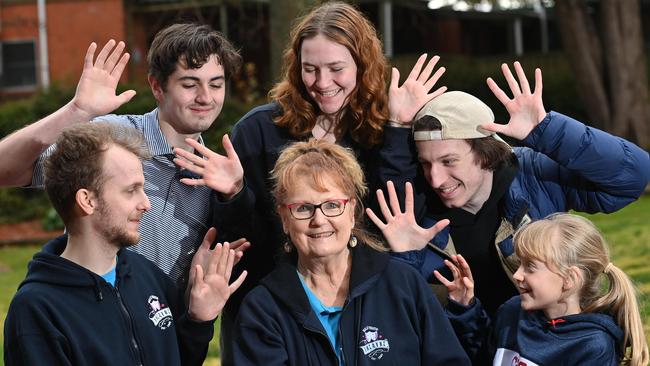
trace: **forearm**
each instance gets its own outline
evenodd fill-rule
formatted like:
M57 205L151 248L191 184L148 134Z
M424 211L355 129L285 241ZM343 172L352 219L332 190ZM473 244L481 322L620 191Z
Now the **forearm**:
M11 134L0 141L0 156L4 157L0 161L0 186L4 187L15 186L24 186L30 184L35 164L40 154L54 143L63 129L76 123L88 120L92 118L76 108L72 101L63 107L46 117Z

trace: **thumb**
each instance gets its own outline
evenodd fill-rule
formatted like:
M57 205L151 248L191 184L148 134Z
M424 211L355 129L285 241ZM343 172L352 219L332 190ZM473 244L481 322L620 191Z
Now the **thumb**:
M487 124L482 124L480 127L488 131L492 132L505 134L508 135L505 133L507 126L507 125L495 123L485 123Z
M394 88L398 88L399 86L399 81L400 75L399 71L396 67L392 67L391 72L391 79L389 88L393 89Z
M134 90L127 90L118 95L117 97L120 104L120 105L124 104L128 102L136 95L136 91Z

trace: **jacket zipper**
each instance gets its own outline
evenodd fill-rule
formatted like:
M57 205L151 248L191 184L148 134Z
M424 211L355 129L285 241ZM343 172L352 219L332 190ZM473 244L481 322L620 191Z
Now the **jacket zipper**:
M136 357L138 366L143 366L143 362L142 355L140 351L140 347L135 337L135 334L133 330L133 322L132 318L125 305L122 297L117 287L114 287L113 289L118 299L119 304L123 314L127 320L127 327L130 335L131 335L130 339L132 348Z

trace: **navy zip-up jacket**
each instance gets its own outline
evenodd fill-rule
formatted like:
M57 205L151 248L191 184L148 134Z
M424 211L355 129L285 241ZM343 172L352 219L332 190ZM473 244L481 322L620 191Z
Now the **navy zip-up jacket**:
M621 346L624 336L623 332L611 316L601 313L582 313L549 320L542 311L526 311L521 308L520 296L514 296L500 307L494 323L490 321L477 298L471 306L466 307L450 300L446 311L453 326L462 343L475 361L475 365L553 365L618 366L622 356Z
M4 359L6 365L194 365L202 365L213 333L213 322L193 322L187 317L183 301L171 280L158 268L142 256L127 250L119 250L115 288L98 275L78 265L59 256L68 241L66 234L48 243L41 252L37 253L29 264L27 274L11 303L4 326Z
M469 360L460 345L440 305L425 282L413 268L390 258L388 254L375 251L361 244L352 249L352 264L348 298L344 305L339 326L343 363L347 365L470 365ZM338 358L322 325L313 311L293 265L286 263L280 265L255 288L244 300L235 325L235 336L232 343L235 365L338 365Z

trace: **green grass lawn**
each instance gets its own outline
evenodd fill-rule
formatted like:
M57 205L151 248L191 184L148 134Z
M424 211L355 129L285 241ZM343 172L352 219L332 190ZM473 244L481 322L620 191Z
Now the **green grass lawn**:
M613 263L625 270L635 282L640 291L641 311L645 327L646 337L650 342L650 265L650 202L650 196L644 196L638 201L620 211L613 214L606 214L586 215L602 230L610 245ZM10 301L20 281L24 278L27 263L34 253L39 249L40 245L12 247L0 248L0 318L3 324ZM219 365L218 353L218 323L215 329L216 336L210 344L209 354L205 364L210 366ZM0 341L4 338L0 334Z

